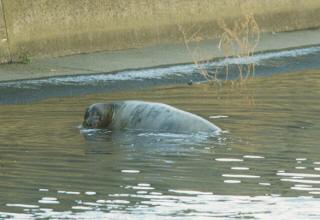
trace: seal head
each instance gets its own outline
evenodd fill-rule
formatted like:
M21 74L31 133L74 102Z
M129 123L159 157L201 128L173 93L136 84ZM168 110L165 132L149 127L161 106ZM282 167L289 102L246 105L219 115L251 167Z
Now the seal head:
M99 103L91 105L89 108L86 109L83 122L82 125L84 128L107 128L112 122L113 112L113 108L112 104Z

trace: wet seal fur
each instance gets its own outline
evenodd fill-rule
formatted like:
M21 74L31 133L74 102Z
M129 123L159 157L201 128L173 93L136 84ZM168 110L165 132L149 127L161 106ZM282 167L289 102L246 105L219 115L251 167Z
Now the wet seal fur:
M127 129L148 131L178 133L192 133L203 132L217 134L222 130L210 122L196 115L173 107L165 104L140 101L122 101L124 102L102 103L94 104L87 108L84 116L84 120L82 126L85 128L106 128L112 130L116 130Z

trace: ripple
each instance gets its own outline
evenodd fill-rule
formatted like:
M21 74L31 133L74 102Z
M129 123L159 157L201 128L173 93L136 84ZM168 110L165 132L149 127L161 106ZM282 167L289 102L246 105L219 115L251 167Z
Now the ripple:
M10 204L6 204L6 206L10 207L14 207L29 208L39 208L39 206L38 205L34 205L22 204L12 204L8 203Z
M148 186L132 186L132 189L141 190L152 190L155 188Z
M252 159L263 159L266 157L254 155L244 155L243 158Z
M312 188L312 185L305 185L299 184L295 184L295 187L301 187L308 188L306 187Z
M131 195L129 194L123 194L125 193L120 194L116 193L117 194L109 194L110 197L128 197Z
M305 187L299 187L295 186L290 188L294 190L305 191L320 191L320 188Z
M298 170L302 170L306 169L306 167L298 166L300 167L296 167L294 168Z
M82 202L78 204L82 204L86 206L95 206L93 207L101 206L101 204L93 202Z
M248 167L232 167L229 169L236 170L250 170L250 168Z
M77 210L93 210L93 208L92 207L84 206L73 206L70 208Z
M282 180L280 181L287 182L301 183L310 184L320 184L320 181L316 180L312 180L298 179L288 179L284 178L279 180Z
M224 180L224 183L235 184L241 183L241 180Z
M59 194L63 194L76 195L80 195L81 193L80 192L72 191L67 191L59 190L57 191Z
M244 218L242 217L257 219L319 219L320 215L318 211L318 205L320 200L312 197L284 198L277 196L236 196L216 195L200 192L203 194L196 196L185 195L171 196L151 196L143 195L137 198L148 198L151 200L145 200L135 204L126 208L122 205L128 205L130 201L122 200L99 200L95 203L83 202L70 208L75 211L58 212L51 209L43 209L43 211L36 214L37 218L41 219L45 218L56 219L140 219L170 219L174 216L179 216L179 219L185 219L189 220L197 218L201 219L230 218ZM18 216L18 214L0 212L0 217L5 216ZM32 213L27 213L23 219L34 219ZM309 195L319 195L320 191L310 191ZM104 206L109 210L110 208L114 210L106 212ZM288 212L283 210L291 210Z
M271 186L271 183L258 182L260 183L257 184L264 186Z
M320 192L318 191L310 191L309 194L318 195L320 195Z
M121 170L122 173L135 174L140 173L140 171L138 170Z
M211 195L214 193L210 192L203 192L199 191L185 190L178 190L170 189L167 191L176 193L180 194L195 195Z
M296 161L306 161L308 159L306 158L296 158Z
M26 220L31 219L29 220L34 220L34 217L29 215L30 214L25 214L15 213L1 212L0 210L0 218L3 219L13 219L22 220Z
M126 200L98 200L95 202L99 203L103 203L116 204L129 204L130 202Z
M234 174L222 174L223 177L239 178L260 178L260 176L254 175L248 175Z
M218 119L223 118L227 118L230 116L219 115L215 115L217 116L209 116L210 119Z
M58 198L52 197L43 197L42 199L38 201L38 203L47 204L60 204L60 202L56 199Z
M42 188L38 190L41 192L48 192L49 190L50 189L46 189Z
M146 183L138 183L138 186L146 187L150 187L150 184Z
M217 158L214 160L221 162L243 162L243 159L231 158Z
M315 174L299 173L277 173L278 176L288 176L297 177L301 177L305 178L303 177L315 178L319 178L320 176L319 174Z

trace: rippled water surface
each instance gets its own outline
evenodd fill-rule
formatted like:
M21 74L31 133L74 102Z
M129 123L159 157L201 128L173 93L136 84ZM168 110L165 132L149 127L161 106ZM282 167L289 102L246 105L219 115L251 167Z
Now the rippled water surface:
M108 218L121 219L128 218L137 219L172 218L182 219L241 218L274 219L320 219L320 185L320 71L309 71L301 73L279 74L268 77L258 77L242 85L228 85L218 88L203 84L188 86L163 87L133 92L95 94L91 95L49 99L35 103L19 105L0 105L0 218L54 218L87 219ZM134 99L166 103L202 116L213 122L225 131L217 137L208 137L199 134L188 135L123 132L114 132L91 130L80 131L78 127L81 123L85 107L96 102L104 102Z

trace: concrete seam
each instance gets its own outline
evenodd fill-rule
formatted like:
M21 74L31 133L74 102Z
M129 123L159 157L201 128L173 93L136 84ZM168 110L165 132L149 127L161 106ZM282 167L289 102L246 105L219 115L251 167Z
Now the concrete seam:
M1 1L2 9L3 16L5 29L7 41L7 43L9 54L9 62L12 62L12 57L11 53L10 42L7 28L7 24L5 12L3 0L0 0Z

